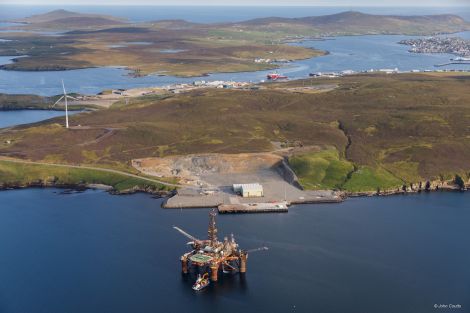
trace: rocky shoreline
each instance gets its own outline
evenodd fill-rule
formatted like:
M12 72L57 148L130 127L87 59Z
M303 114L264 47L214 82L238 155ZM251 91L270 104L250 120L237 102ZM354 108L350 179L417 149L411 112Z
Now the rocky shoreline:
M0 191L5 190L11 190L31 188L54 188L68 190L83 191L91 189L92 190L103 190L113 195L129 195L142 192L145 193L160 197L167 197L173 195L173 191L168 191L156 190L152 188L141 188L136 186L132 188L120 191L110 186L102 184L80 184L82 183L74 184L69 184L51 183L39 181L28 183L27 184L13 183L6 183L0 184Z
M415 184L405 185L400 188L396 188L398 189L380 191L380 190L375 191L361 192L347 192L344 194L348 197L353 197L376 196L387 196L396 195L413 194L425 192L450 191L458 191L456 192L468 191L470 188L470 184L466 183L464 188L461 188L450 181L433 181L429 183L428 189L426 185L421 183L414 185Z

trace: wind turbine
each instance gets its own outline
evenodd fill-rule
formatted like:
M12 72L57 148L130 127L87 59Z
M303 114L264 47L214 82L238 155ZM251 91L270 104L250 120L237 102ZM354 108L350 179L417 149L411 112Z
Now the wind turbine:
M66 127L68 130L69 126L68 111L68 105L67 98L74 100L79 100L66 94L66 92L63 79L62 78L62 83L63 91L64 95L57 100L52 107L52 108L63 99L64 99L65 103L66 123Z

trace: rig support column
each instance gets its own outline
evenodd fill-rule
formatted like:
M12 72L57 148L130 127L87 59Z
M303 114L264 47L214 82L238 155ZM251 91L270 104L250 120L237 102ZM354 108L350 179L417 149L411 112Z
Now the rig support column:
M211 270L211 276L210 274L211 281L216 282L218 279L218 274L219 264L211 264L210 268Z
M247 259L248 256L246 252L242 252L240 255L240 273L246 273Z
M181 259L182 269L182 273L184 274L188 274L188 260L186 256L182 256Z

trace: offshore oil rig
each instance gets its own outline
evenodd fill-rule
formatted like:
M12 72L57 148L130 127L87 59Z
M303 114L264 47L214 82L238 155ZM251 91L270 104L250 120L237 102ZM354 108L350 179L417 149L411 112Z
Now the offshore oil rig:
M241 250L236 242L233 233L230 238L225 237L223 242L218 241L217 236L218 231L216 225L216 213L213 209L209 214L208 240L201 240L196 238L178 227L172 227L191 240L187 245L191 245L193 250L184 254L181 259L182 270L183 274L188 274L191 267L210 268L210 280L214 282L218 280L218 275L220 268L225 273L246 273L248 254L256 251L267 250L268 248L264 247L248 250Z

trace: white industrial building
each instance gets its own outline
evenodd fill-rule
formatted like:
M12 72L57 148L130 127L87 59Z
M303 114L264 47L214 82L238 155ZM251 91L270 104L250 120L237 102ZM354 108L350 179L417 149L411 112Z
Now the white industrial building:
M233 184L233 191L239 194L243 197L262 197L264 196L263 187L261 184L257 183L252 183L248 184Z

